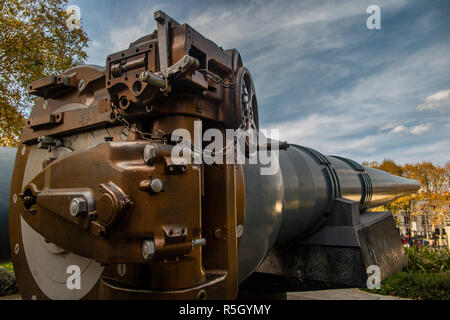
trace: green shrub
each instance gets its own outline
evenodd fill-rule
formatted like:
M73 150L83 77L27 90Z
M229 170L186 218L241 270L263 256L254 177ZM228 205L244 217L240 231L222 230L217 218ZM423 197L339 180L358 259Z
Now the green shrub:
M403 271L401 271L389 277L383 281L380 290L365 290L373 293L396 296L421 300L450 300L450 250L446 248L437 249L426 247L410 247L404 249L408 260L408 267Z
M425 247L412 247L404 249L407 256L408 260L408 266L407 271L414 272L431 272L435 273L444 272L450 272L450 250L446 248L437 249Z
M383 281L382 285L380 290L371 290L372 293L382 294L422 300L450 300L450 272L434 273L425 273L416 271L412 272L406 272L402 271L395 274Z
M13 264L11 263L7 263L9 264L0 265L0 269L1 268L8 271L9 272L14 273L14 271Z

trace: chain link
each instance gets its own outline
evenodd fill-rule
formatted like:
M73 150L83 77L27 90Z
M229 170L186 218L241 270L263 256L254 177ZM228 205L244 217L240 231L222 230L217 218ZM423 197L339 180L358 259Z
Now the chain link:
M219 76L213 73L206 69L198 69L200 70L196 70L204 75L204 76L220 85L225 88L229 88L233 89L235 86L235 84L233 83L227 83Z
M142 139L148 141L161 140L163 139L159 138L153 137L153 135L139 130L136 127L132 126L122 113L121 109L119 107L115 106L113 102L111 100L111 108L113 112L115 119L116 119L121 123L122 123L123 127L127 129L129 133L135 134L141 137Z
M193 143L189 143L193 152L201 153L208 152L212 155L224 154L225 155L234 150L232 147L236 146L241 136L245 134L249 129L253 129L257 130L254 121L253 117L251 119L248 117L243 117L242 121L240 125L237 130L239 133L233 140L220 150L216 151L206 150L197 148ZM113 112L115 118L130 132L139 135L143 140L152 141L157 140L161 141L163 139L154 137L152 134L146 133L139 130L136 127L132 126L122 113L120 107L115 106L111 100L111 108ZM217 75L212 73L206 69L199 69L198 71L208 78L225 88L235 88L235 83L226 83L221 77Z
M251 115L246 117L242 117L241 123L237 130L239 133L234 139L223 148L219 151L203 150L198 150L198 148L191 143L192 150L195 152L208 152L212 155L223 154L227 155L230 151L234 151L234 148L230 150L230 147L234 147L237 145L239 140L241 136L246 134L250 129L257 130L256 126L254 122L253 115ZM229 88L234 89L235 87L235 83L227 83L219 76L213 73L206 69L199 69L198 72L202 73L204 76L220 85L225 88ZM245 105L246 108L248 108L248 101Z

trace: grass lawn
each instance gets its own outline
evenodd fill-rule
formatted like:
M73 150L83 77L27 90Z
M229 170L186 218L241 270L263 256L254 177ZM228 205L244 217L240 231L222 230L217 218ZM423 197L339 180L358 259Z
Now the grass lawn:
M0 265L0 268L2 268L12 273L14 273L14 271L13 264L11 263L7 263L9 264Z
M412 247L404 249L408 258L408 268L389 277L382 282L380 290L364 290L378 294L390 295L420 300L450 300L450 251L446 248L440 249L436 249L424 247Z
M365 291L377 294L389 295L420 300L450 300L450 249L436 249L424 247L411 247L405 249L408 260L408 268L393 275L383 281L380 290L375 290L363 289ZM14 272L12 263L0 265L0 267L10 272Z

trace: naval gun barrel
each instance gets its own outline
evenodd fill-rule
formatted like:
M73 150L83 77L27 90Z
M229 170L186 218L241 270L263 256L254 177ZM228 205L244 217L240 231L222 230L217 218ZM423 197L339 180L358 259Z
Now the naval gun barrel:
M310 279L317 282L359 286L367 280L366 266L378 264L383 278L402 268L406 260L391 213L369 214L366 209L384 204L419 189L417 182L362 166L349 159L324 155L310 148L294 145L279 147L257 145L256 149L273 155L274 173L262 175L262 165L228 161L229 147L238 145L240 134L228 140L228 132L259 131L258 103L253 79L237 49L225 50L186 24L179 23L160 10L155 15L157 30L131 43L129 48L107 55L105 68L90 65L73 67L59 75L33 81L29 86L29 93L40 97L26 122L17 152L10 190L5 182L3 195L9 199L9 237L16 279L24 299L234 299L253 274L265 274ZM80 290L70 290L66 285L67 269L76 264L82 270L83 284ZM213 151L205 144L196 145L196 137L208 137L224 144ZM12 164L9 157L2 167L2 179L9 177ZM5 236L6 210L1 209L0 233ZM213 154L226 161L207 162ZM245 150L245 158L250 160L252 152ZM190 161L199 154L201 162ZM194 143L182 144L194 136ZM350 278L345 270L355 270Z
M281 244L296 240L300 240L313 234L324 225L332 213L334 199L344 198L358 203L361 214L368 209L384 205L400 197L417 191L420 187L417 181L393 175L378 169L363 166L352 160L336 156L326 156L315 150L297 145L291 145L287 150L279 152L279 171L276 175L266 176L261 175L258 166L244 166L244 171L246 198L245 232L241 241L239 256L240 278L244 279L255 270L275 243ZM253 256L253 260L248 259Z
M8 262L10 258L9 239L9 226L8 222L9 202L9 192L14 162L16 151L16 149L12 148L5 148L1 147L0 150L0 263Z
M420 187L417 181L393 175L378 169L363 166L350 159L334 156L326 156L313 149L291 144L289 149L280 153L280 171L276 175L260 176L260 166L244 166L246 208L245 233L240 247L241 267L241 279L245 279L261 258L266 255L275 242L283 243L293 239L301 239L315 232L326 220L330 212L333 198L340 197L359 202L361 211L386 204L400 197L417 191ZM12 148L0 148L0 187L2 191L0 195L0 262L6 262L10 259L8 220L9 189L16 150ZM254 256L256 260L250 263L245 262L249 256ZM261 237L261 230L271 230ZM255 250L261 252L255 256Z

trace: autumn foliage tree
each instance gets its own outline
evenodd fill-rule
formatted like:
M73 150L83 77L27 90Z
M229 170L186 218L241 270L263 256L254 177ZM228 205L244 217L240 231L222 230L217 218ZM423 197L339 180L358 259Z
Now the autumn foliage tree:
M67 0L0 0L0 62L0 146L13 146L17 145L24 120L29 114L35 98L29 96L26 89L28 84L34 80L52 75L58 74L75 65L83 63L87 57L85 50L89 41L86 34L81 28L70 30L66 23L70 16L66 11L68 5Z
M431 218L432 228L439 225L445 225L450 213L450 161L443 167L435 165L429 162L425 162L413 164L397 165L394 161L386 159L380 164L376 162L364 163L366 165L383 170L395 175L417 180L420 184L421 188L417 193L400 198L381 209L386 209L394 213L407 213L413 215L425 215ZM411 208L411 204L416 204L412 207Z
M432 225L441 225L445 224L450 207L450 195L448 166L444 167L435 166L431 163L425 162L414 165L406 164L405 167L405 171L410 177L419 181L421 185L421 188L417 196L419 205L416 207L419 212L423 214L425 213L430 214L432 221Z

